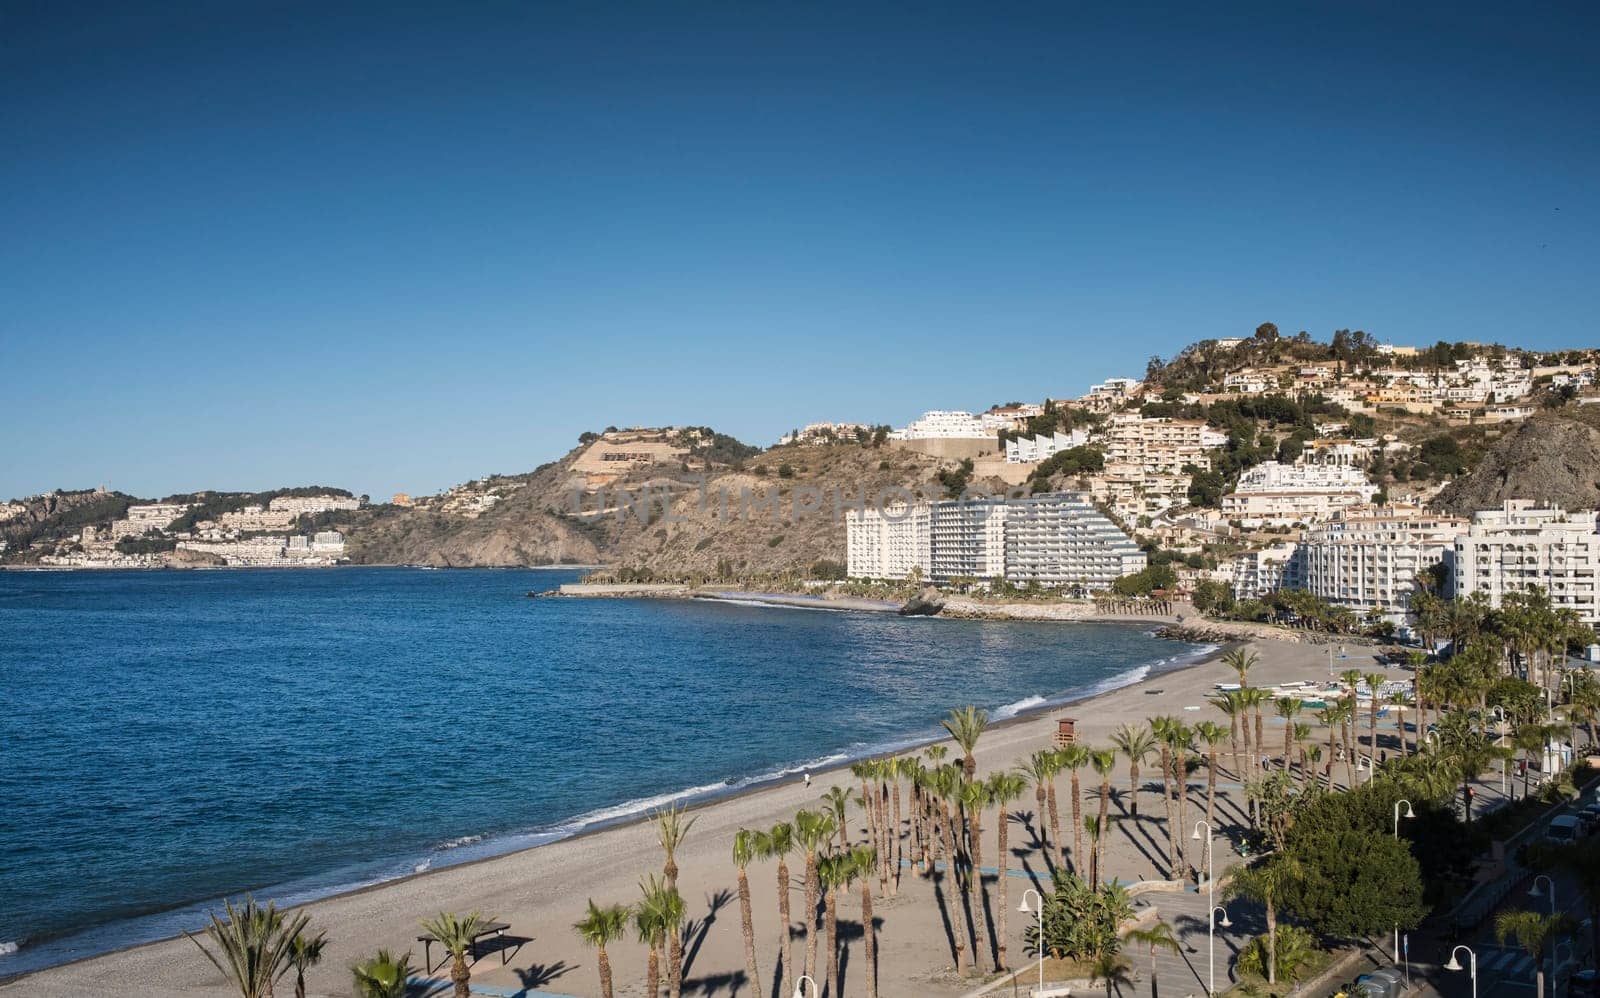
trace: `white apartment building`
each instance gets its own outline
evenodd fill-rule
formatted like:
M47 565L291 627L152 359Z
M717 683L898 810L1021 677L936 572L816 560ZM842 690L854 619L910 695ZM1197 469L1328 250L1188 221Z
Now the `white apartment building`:
M297 518L297 514L286 511L269 510L259 505L248 505L239 510L221 513L217 520L223 529L241 532L281 531L290 527Z
M865 424L845 422L816 422L805 425L797 431L786 434L779 438L777 442L780 446L795 443L802 443L830 439L854 439L860 434L869 432L871 428Z
M1137 544L1079 493L1043 493L1008 501L1005 507L1004 552L1006 581L1014 585L1036 584L1048 588L1075 588L1086 592L1105 591L1118 577L1144 569L1147 557Z
M1249 369L1228 375L1223 380L1223 387L1226 392L1246 394L1263 394L1276 385L1275 379L1269 378L1266 374Z
M1041 435L1034 437L1021 437L1008 440L1006 446L1006 463L1035 463L1046 460L1056 454L1089 443L1091 434L1085 429L1075 429L1068 433L1056 432L1050 435Z
M1417 506L1395 505L1346 510L1307 531L1299 551L1303 588L1323 599L1362 611L1375 610L1398 623L1404 623L1417 575L1438 562L1448 560L1453 543L1467 527L1465 519L1433 513Z
M1232 587L1235 600L1258 599L1283 589L1303 588L1302 559L1298 558L1299 545L1291 542L1280 542L1263 549L1242 553L1234 559Z
M1186 504L1192 478L1189 474L1151 471L1141 464L1117 463L1106 465L1103 471L1089 477L1091 492L1095 498L1106 504L1126 520L1135 521L1140 516L1155 516L1175 506Z
M1108 464L1138 464L1155 473L1180 474L1186 464L1209 470L1210 460L1207 451L1226 444L1226 433L1210 428L1204 421L1163 418L1147 418L1132 414L1118 414L1109 418L1105 431L1105 457Z
M1005 548L1006 501L998 499L976 499L971 501L951 500L932 504L930 530L931 577L936 581L945 582L958 577L986 580L1005 576Z
M931 510L927 503L909 504L901 502L887 505L881 509L871 505L862 510L846 509L847 573L851 578L905 580L914 569L919 569L922 578L929 579L932 573L930 540Z
M1451 574L1453 595L1460 596L1479 591L1497 608L1507 593L1539 586L1546 590L1554 607L1572 609L1583 622L1591 626L1600 625L1600 598L1597 594L1597 580L1600 576L1600 535L1597 531L1597 514L1592 511L1568 513L1555 507L1541 507L1531 501L1511 500L1500 509L1475 512L1469 526L1454 539Z
M271 500L267 508L272 512L289 513L296 517L303 515L312 515L330 511L353 511L359 509L362 503L356 498L329 494L325 495L300 497L292 496L282 496Z
M114 541L127 536L139 536L154 531L163 531L192 508L189 504L159 503L132 506L128 507L125 519L114 521L110 526L110 538Z
M1275 462L1264 462L1243 473L1234 492L1222 498L1221 508L1225 517L1251 525L1286 525L1324 520L1340 510L1367 502L1375 489L1359 468L1333 464L1285 465Z
M1124 378L1111 378L1090 388L1089 392L1079 399L1080 404L1091 411L1100 412L1107 412L1123 401L1135 395L1142 388L1142 383L1134 379Z
M894 430L889 434L890 438L898 440L934 439L994 439L995 432L987 428L980 417L970 412L934 410L928 412L902 429Z

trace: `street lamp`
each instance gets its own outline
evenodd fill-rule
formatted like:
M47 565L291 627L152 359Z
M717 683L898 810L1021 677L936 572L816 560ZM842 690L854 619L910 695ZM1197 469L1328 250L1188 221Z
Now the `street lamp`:
M1471 992L1472 998L1477 998L1477 987L1476 954L1470 947L1463 945L1458 945L1452 950L1449 960L1442 968L1448 971L1459 971L1463 969L1455 957L1457 952L1464 950L1469 953L1469 971L1471 982Z
M1231 928L1232 924L1224 907L1220 906L1213 906L1208 917L1208 995L1215 995L1214 978L1214 937L1215 929L1219 924L1223 929ZM1220 921L1216 916L1220 911L1221 915Z
M1546 897L1546 891L1539 888L1540 881L1544 881L1548 886L1548 894L1552 916L1556 911L1556 900L1553 880L1548 875L1540 874L1535 877L1528 893L1528 897L1537 898Z
M1412 802L1403 798L1396 801L1393 808L1394 818L1394 838L1398 839L1398 825L1402 815L1400 809L1400 804L1405 804L1406 810L1403 817L1407 819L1415 819ZM1394 954L1397 961L1401 959L1400 946L1400 936L1397 923L1394 930Z
M1038 961L1038 990L1042 991L1044 987L1044 957L1045 949L1044 926L1044 914L1045 906L1041 894L1033 888L1028 888L1024 892L1018 911L1024 914L1032 913L1028 901L1028 895L1032 894L1037 900L1038 939L1037 946L1039 956Z
M805 985L809 984L811 998L820 998L821 992L819 987L813 978L808 975L802 974L797 981L793 994L793 998L806 998Z
M1203 819L1196 821L1192 830L1191 839L1198 842L1202 839L1201 830L1202 826L1206 829L1206 833L1203 837L1205 844L1205 857L1207 894L1209 907L1215 908L1214 889L1214 830L1210 823Z

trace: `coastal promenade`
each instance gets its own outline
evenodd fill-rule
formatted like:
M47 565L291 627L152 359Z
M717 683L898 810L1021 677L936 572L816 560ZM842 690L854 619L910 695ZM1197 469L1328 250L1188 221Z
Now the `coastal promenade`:
M441 911L479 911L511 924L514 948L505 967L494 953L473 967L473 983L487 994L599 994L594 958L571 930L589 897L601 904L633 902L640 879L662 865L652 825L636 822L482 862L449 868L310 904L305 909L330 938L326 956L307 980L312 994L348 995L348 966L381 948L414 949L419 920ZM810 789L797 779L695 809L697 820L678 858L687 918L685 993L698 996L771 994L770 979L754 990L746 983L735 874L730 854L734 832L790 819L802 807L816 808L828 786L854 787L849 771L814 772ZM980 774L1013 767L1029 753L1052 744L1058 714L1078 717L1081 741L1107 747L1114 727L1164 713L1192 722L1222 717L1205 699L1215 683L1233 679L1230 669L1211 661L1189 669L1161 674L1069 708L993 724L975 752ZM0 987L0 998L87 996L226 995L220 977L191 942L180 937L45 971ZM928 881L908 872L897 896L878 900L880 993L885 998L964 996L979 984L955 975L936 891L948 891L939 875ZM1128 806L1125 760L1118 761L1105 870L1124 882L1163 879L1165 829L1157 792L1144 791L1141 817L1121 819ZM1012 965L1027 963L1022 937L1028 920L1014 910L1024 888L1049 876L1038 841L1043 822L1029 793L1011 811L1010 906L1006 933ZM1146 895L1181 933L1185 951L1159 967L1165 994L1202 993L1206 953L1203 921L1196 937L1183 920L1204 898L1193 893ZM1320 646L1275 641L1256 644L1262 662L1251 672L1252 685L1326 676L1326 653ZM749 874L760 970L770 975L779 934L773 865L757 862ZM619 995L642 996L645 949L630 938L609 948ZM863 972L857 898L841 901L841 935L846 945L845 994L866 993L850 978ZM1225 758L1219 780L1219 827L1224 830L1241 819L1238 782ZM1222 987L1232 955L1255 923L1242 911L1233 930L1218 935L1217 980ZM1215 852L1218 873L1239 860L1221 834ZM801 857L791 857L796 919L801 905ZM993 816L985 829L985 861L992 865L997 849ZM1370 658L1353 649L1342 668L1378 669ZM1092 774L1084 782L1085 809L1099 807ZM1203 814L1204 775L1191 784L1199 787L1190 816ZM1125 954L1142 975L1149 962L1142 952ZM859 842L865 834L852 807L850 835ZM1070 795L1064 775L1058 782L1064 812ZM1070 822L1063 820L1063 839L1071 843Z

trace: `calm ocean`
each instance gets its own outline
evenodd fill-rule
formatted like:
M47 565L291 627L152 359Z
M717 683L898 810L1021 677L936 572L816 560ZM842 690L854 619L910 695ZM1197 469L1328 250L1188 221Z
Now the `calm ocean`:
M1137 627L901 619L893 615L676 601L528 600L522 594L574 578L571 572L344 569L117 573L0 573L0 944L0 977L194 927L211 900L243 890L290 901L546 841L686 795L716 793L932 735L945 708L972 702L1005 717L1023 708L1124 684L1200 651L1152 638Z

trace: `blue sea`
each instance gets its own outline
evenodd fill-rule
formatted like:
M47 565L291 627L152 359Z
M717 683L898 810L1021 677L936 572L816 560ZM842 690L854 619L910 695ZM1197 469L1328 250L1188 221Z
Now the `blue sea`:
M1154 639L1137 626L958 621L696 601L528 599L524 594L576 578L572 571L357 569L0 574L0 978L195 927L217 898L247 891L292 902L555 839L681 798L711 796L932 737L946 708L974 702L1000 717L1114 687L1190 659L1203 650Z

